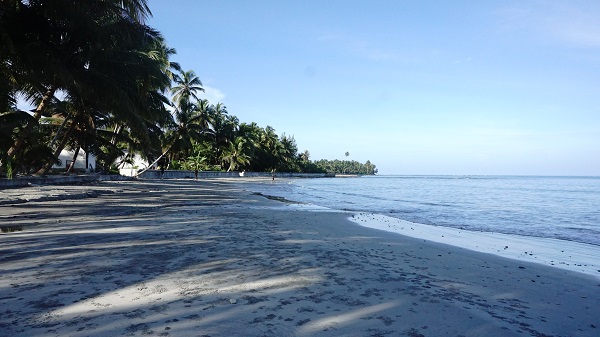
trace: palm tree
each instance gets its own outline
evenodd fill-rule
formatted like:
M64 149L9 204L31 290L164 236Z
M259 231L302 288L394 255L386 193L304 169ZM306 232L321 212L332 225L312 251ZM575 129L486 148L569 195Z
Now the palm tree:
M132 27L132 32L144 33L145 37L136 41L126 39L114 45L112 49L107 48L97 52L89 58L89 63L85 72L77 73L78 79L77 84L68 93L67 98L78 102L78 110L75 114L92 114L101 111L109 111L115 121L115 137L124 130L123 126L127 126L130 134L139 139L140 143L148 145L152 143L150 130L156 121L168 121L168 115L164 105L167 100L160 92L165 90L169 84L169 79L163 68L161 61L152 57L154 49L160 45L160 35L143 27ZM42 175L49 169L50 165L46 165L37 172ZM56 149L57 156L63 148L59 145Z
M173 101L176 105L186 101L189 102L193 97L193 103L199 100L196 94L199 91L204 92L202 85L202 83L193 70L189 70L187 71L180 71L180 73L174 75L173 80L176 85L171 88L171 92L173 95Z
M176 62L171 61L170 57L176 54L176 50L167 46L165 41L162 37L156 40L157 45L155 49L150 53L149 53L152 58L160 62L163 70L170 80L173 81L176 75L173 71L178 72L182 72L181 66Z
M284 132L279 140L280 145L279 156L279 171L295 172L299 171L299 166L296 160L298 156L297 155L298 150L297 147L296 142L293 136L286 136Z
M0 114L0 157L5 164L4 171L8 177L12 177L14 173L21 171L25 171L27 167L39 165L46 161L50 161L52 157L52 153L47 143L48 125L41 125L35 128L26 139L28 146L20 149L17 153L18 160L6 156L6 150L13 144L15 131L21 128L33 119L31 115L23 111L8 111Z
M170 154L171 160L184 159L188 157L195 141L199 140L206 132L208 116L208 103L204 100L197 100L196 91L205 91L201 86L201 80L195 75L194 70L182 71L178 64L171 63L169 68L178 70L179 74L170 73L176 85L170 89L173 95L173 100L170 104L174 109L172 113L173 118L167 125L167 132L164 137L166 148L164 151L150 166L157 162L166 155Z
M281 143L278 136L273 128L268 126L260 131L257 153L258 153L253 169L259 171L272 171L278 168L280 163Z
M172 104L163 94L170 85L170 81L173 77L173 70L180 71L180 65L170 61L169 57L175 53L174 49L167 47L162 36L158 35L151 39L146 39L148 44L144 50L135 51L144 57L148 65L138 69L147 69L153 71L144 73L138 74L140 86L138 90L142 93L141 110L134 111L138 114L115 115L108 116L106 124L113 133L109 144L104 145L105 151L103 158L104 166L108 167L116 158L121 157L122 152L118 147L116 151L114 146L127 144L129 155L139 154L150 162L162 153L160 137L163 137L163 128L174 123L173 117L164 106ZM113 109L120 111L118 106Z
M341 172L345 173L349 172L347 170L347 164L348 164L346 160L343 165L343 171ZM346 158L348 158L350 154L349 153L347 150L345 153Z
M173 74L173 81L176 85L171 88L172 100L169 104L173 108L171 121L165 125L167 129L163 141L163 153L148 167L150 167L167 155L173 160L184 160L189 157L194 144L210 133L208 127L211 116L211 109L207 101L198 99L196 92L205 90L201 87L201 81L195 74L193 70L183 71L179 68L179 74ZM137 174L143 173L143 170Z
M209 109L209 126L205 132L211 147L214 149L213 156L211 163L219 166L222 162L224 152L228 146L229 143L232 142L239 126L239 120L234 116L230 116L225 106L221 103L217 103L216 105L211 105Z
M181 101L179 105L173 112L174 122L171 127L167 132L166 137L167 142L171 156L171 160L174 160L188 157L193 146L193 140L201 138L205 130L199 122L203 116L197 112L196 105L187 101Z
M7 47L1 55L3 64L10 64L10 70L0 67L3 77L14 79L12 83L20 85L13 87L12 94L23 93L28 100L37 104L32 120L19 132L12 145L7 151L7 156L12 157L25 145L25 140L35 127L58 90L69 92L75 90L79 82L78 78L90 69L90 56L103 48L109 48L113 43L134 37L129 28L136 26L141 27L143 20L151 14L145 0L94 1L78 2L66 0L39 1L18 1L12 6L3 7L0 31L3 45Z
M196 104L196 111L199 116L198 120L198 124L204 129L207 130L209 129L209 125L211 118L211 107L208 101L209 100L201 99Z
M261 134L263 130L255 122L249 123L241 123L237 128L236 137L242 137L246 142L246 149L245 153L249 156L249 162L246 166L247 168L252 170L256 170L256 165L255 163L259 162L260 148L260 140Z
M300 156L301 160L307 162L310 160L310 152L307 150L305 150Z
M223 161L225 164L229 164L227 172L233 171L249 163L250 157L246 153L246 147L247 141L241 137L237 137L234 141L229 143L223 154Z

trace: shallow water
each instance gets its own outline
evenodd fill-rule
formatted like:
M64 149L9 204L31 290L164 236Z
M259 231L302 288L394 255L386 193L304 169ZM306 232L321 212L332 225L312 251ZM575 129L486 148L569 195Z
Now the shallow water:
M600 177L526 177L504 176L375 176L343 179L281 179L274 182L250 183L249 190L334 209L365 212L385 215L418 223L480 231L550 238L600 245Z

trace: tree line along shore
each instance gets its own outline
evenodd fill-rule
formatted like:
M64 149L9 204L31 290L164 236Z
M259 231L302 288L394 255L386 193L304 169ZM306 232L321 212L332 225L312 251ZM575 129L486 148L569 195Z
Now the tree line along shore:
M11 178L17 175L48 175L64 149L73 155L70 170L80 152L96 157L96 170L104 172L114 171L138 155L153 166L172 169L230 171L234 170L316 173L376 174L378 169L371 162L361 163L352 160L311 160L309 151L299 151L294 137L284 134L278 135L273 127L242 122L223 105L198 98L204 89L200 79L193 70L186 70L173 59L177 52L168 45L160 32L145 23L152 14L146 0L104 1L39 0L4 2L0 3L0 100L0 176ZM16 105L24 100L33 107L31 111L19 110Z

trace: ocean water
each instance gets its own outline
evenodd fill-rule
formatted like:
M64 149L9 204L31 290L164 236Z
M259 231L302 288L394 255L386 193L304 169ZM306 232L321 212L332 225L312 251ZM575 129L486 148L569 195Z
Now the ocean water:
M422 224L451 227L474 231L491 232L565 240L596 245L600 246L600 177L468 176L373 176L342 179L277 179L273 182L250 183L247 188L252 191L333 209L380 214Z

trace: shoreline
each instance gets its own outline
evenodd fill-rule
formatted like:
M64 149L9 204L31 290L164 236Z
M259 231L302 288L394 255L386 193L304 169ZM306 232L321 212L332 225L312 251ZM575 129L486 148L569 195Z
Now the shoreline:
M106 182L92 186L60 187L82 193L91 188L99 192L96 197L68 200L47 200L0 206L4 221L12 225L27 225L23 231L0 234L0 311L0 335L36 336L191 335L230 336L242 332L249 336L383 336L387 335L428 336L446 335L485 336L596 336L600 327L597 315L600 310L599 281L591 276L532 263L517 261L364 227L348 220L348 212L307 210L245 191L228 180L194 181L151 180L126 182ZM27 193L58 193L53 188L36 187Z
M301 202L276 196L266 196L276 200L281 199L291 203L300 204L296 206L305 209L321 210L326 209L336 212L345 212L349 214L349 220L362 226L410 237L444 244L521 261L537 263L548 266L583 273L600 279L600 260L596 257L600 256L600 246L581 242L550 238L482 231L475 231L450 227L430 225L413 222L382 214L354 211L348 211L315 205L308 205ZM242 187L244 182L252 182L252 180L238 181Z
M600 279L600 246L572 241L565 240L479 231L473 231L448 227L419 224L384 215L364 213L360 212L349 219L362 226L381 230L397 234L444 244L521 261L533 262L552 267L583 273Z

